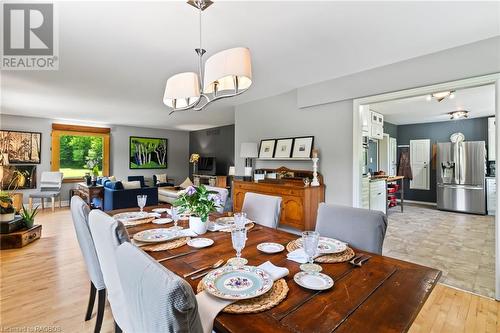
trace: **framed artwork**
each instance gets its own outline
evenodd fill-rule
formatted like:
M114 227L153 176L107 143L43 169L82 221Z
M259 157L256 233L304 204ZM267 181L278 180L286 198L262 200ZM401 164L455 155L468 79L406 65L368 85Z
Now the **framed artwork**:
M306 137L298 137L294 139L292 158L309 158L311 157L311 153L313 146L314 138L313 136L310 136Z
M275 139L272 139L268 140L261 140L259 154L259 158L273 158L276 144L276 140Z
M274 158L290 158L292 150L293 142L294 138L286 138L284 139L278 139L277 138L275 151Z
M139 137L131 136L129 142L129 169L167 169L167 156L168 139L164 138L157 138Z
M14 131L4 130L0 130L0 165L19 164L40 164L41 160L41 133L37 132Z
M10 165L6 166L0 166L0 172L1 190L27 189L36 189L36 165Z

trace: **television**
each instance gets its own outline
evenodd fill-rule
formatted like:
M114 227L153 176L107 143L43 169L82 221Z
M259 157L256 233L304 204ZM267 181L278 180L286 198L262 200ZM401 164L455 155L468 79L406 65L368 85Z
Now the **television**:
M198 161L197 168L197 172L198 174L209 175L216 175L216 158L214 157L200 157Z

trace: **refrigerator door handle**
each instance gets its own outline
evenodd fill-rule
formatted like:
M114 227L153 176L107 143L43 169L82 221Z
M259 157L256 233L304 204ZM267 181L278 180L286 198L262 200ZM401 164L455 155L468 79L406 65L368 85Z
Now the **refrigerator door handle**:
M474 190L484 190L484 187L480 185L448 185L438 184L438 187L443 188L455 189Z

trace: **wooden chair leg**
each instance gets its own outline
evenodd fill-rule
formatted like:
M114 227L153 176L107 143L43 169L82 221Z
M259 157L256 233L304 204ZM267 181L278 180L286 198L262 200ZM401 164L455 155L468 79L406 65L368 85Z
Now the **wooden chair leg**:
M62 198L61 200L61 195L58 196L59 200L59 208L62 208L62 202L61 204Z
M103 289L98 291L98 307L95 326L94 333L98 333L100 332L103 320L105 306L106 300L106 289Z
M43 211L44 208L44 198L41 198L41 205Z
M122 333L122 331L118 324L117 324L115 320L115 333Z
M96 295L96 289L93 283L91 281L90 284L90 292L88 305L86 314L85 319L85 321L87 321L91 319L93 309Z
M33 200L30 196L29 198L29 210L32 211L33 209Z
M53 195L51 198L51 207L53 213L55 210L55 198Z

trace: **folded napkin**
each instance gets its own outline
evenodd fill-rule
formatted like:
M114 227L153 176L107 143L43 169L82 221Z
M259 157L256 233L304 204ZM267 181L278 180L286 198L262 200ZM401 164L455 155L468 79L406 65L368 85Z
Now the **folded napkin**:
M308 257L303 248L299 248L287 254L287 259L303 264L308 262ZM320 255L317 255L313 257L316 258Z
M216 297L205 291L202 291L196 295L198 305L198 309L203 329L203 333L212 333L213 321L220 311L221 311L227 306L235 302L235 300L228 300ZM275 281L288 275L290 271L286 268L276 266L268 261L258 266L258 267L266 271L271 277Z

